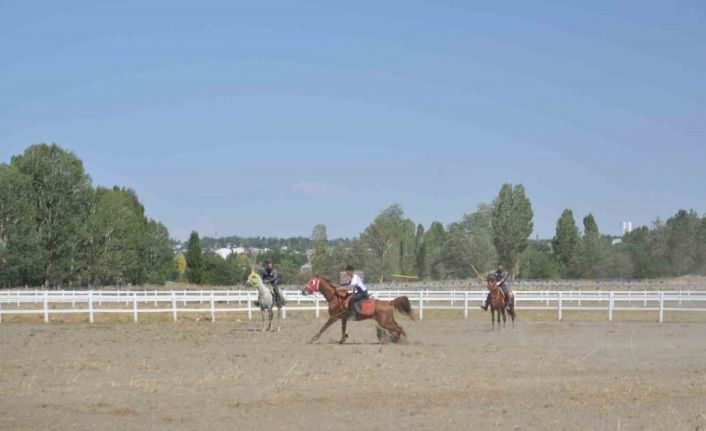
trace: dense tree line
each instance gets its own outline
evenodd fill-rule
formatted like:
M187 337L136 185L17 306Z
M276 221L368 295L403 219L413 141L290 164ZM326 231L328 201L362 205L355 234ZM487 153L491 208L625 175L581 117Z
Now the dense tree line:
M0 286L24 285L53 287L62 286L84 286L124 284L161 283L174 275L176 268L167 230L161 223L145 217L143 207L133 190L116 187L110 188L94 187L79 158L56 145L39 144L28 147L23 154L12 157L9 164L0 164Z
M490 270L499 260L518 273L532 228L532 208L523 186L506 184L502 187L498 196L492 204L481 204L474 212L464 215L462 219L445 226L436 220L426 228L406 217L401 205L395 204L383 210L357 238L332 246L326 244L325 226L317 225L312 233L311 240L314 245L312 268L314 272L327 274L337 280L339 272L349 263L365 272L366 279L373 281L387 281L402 276L410 276L422 279L475 278L474 266L483 271Z
M513 277L534 279L585 278L654 278L706 273L706 219L693 211L680 210L665 222L658 220L650 227L639 227L616 242L615 238L601 234L593 214L584 215L580 228L571 209L564 210L557 220L555 236L550 240L529 240L533 225L533 210L523 185L504 184L492 203L479 205L476 210L447 225L434 221L426 227L408 218L400 205L394 204L380 212L357 238L330 240L324 224L317 224L309 237L278 238L250 237L200 238L196 232L192 233L184 255L174 256L167 229L160 223L145 217L143 207L134 191L124 188L94 187L79 158L56 145L38 144L0 165L0 286L84 286L161 283L169 279L183 279L195 284L233 285L242 283L253 267L261 267L267 259L276 262L283 283L298 283L309 275L300 268L310 262L312 272L326 274L335 279L348 263L364 271L368 281L387 281L403 275L424 279L471 278L475 276L474 267L483 272L489 271L499 262L504 264ZM211 252L203 252L228 245L270 249L254 256L232 255L225 259Z
M658 220L650 227L640 227L620 239L601 234L594 216L588 213L582 220L582 230L577 224L572 211L568 208L558 217L554 239L548 240L531 240L533 210L522 185L504 184L492 204L482 204L473 212L446 226L439 222L432 222L427 229L405 217L403 209L396 204L384 209L356 239L336 246L326 245L325 226L317 225L311 237L315 252L312 262L313 271L337 277L340 270L350 263L364 271L369 281L393 280L396 275L412 275L422 279L471 278L475 276L473 267L486 274L498 263L503 263L513 277L529 279L594 279L670 277L691 274L706 274L706 216L700 218L695 211L680 210L665 222Z
M551 242L533 242L527 251L521 277L540 279L581 278L593 279L600 278L647 278L672 277L693 274L706 274L706 217L699 217L695 211L680 210L666 221L656 220L651 227L643 226L625 234L618 243L613 237L600 234L598 226L592 214L583 217L583 232L577 227L572 210L566 209L557 221L556 233Z

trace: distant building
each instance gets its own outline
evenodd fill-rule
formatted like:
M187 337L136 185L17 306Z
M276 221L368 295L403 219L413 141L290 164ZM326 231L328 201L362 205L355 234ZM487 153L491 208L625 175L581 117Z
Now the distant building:
M216 250L215 249L215 253L220 256L224 259L226 259L229 255L233 253L233 250L232 250L228 248L221 248Z
M632 232L632 222L630 221L626 221L622 222L622 234L624 235L628 233Z

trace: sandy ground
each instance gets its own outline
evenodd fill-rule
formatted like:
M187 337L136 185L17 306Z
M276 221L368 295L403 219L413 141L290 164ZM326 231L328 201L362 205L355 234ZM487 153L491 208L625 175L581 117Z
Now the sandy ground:
M399 317L410 337L406 345L377 345L373 322L349 323L349 343L339 346L340 325L333 326L316 345L305 344L324 321L307 316L289 316L280 333L258 333L256 321L202 321L72 324L0 323L0 430L14 430L251 429L379 429L648 429L697 430L706 429L706 324L693 322L591 322L520 321L515 329L491 332L488 320L475 316L471 320L437 318L414 322Z

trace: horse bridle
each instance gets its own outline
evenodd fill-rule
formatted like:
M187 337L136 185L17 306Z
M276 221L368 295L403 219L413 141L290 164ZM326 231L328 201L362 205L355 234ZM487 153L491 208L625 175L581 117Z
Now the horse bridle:
M303 292L305 292L308 294L313 294L314 292L318 292L319 290L320 279L318 275L313 277L303 290Z

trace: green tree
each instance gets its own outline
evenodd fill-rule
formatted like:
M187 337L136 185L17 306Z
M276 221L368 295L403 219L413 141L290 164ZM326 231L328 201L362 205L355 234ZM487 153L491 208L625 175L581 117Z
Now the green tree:
M419 224L417 227L415 238L416 257L415 268L415 273L419 279L423 279L425 276L426 252L426 246L424 240L425 231L423 225Z
M314 249L314 253L311 259L312 269L314 273L326 274L328 272L330 263L327 248L327 235L326 226L322 224L318 224L312 229L311 239Z
M444 271L442 263L443 258L442 253L444 245L446 241L446 232L444 227L439 221L433 221L429 228L424 234L423 240L425 251L424 277L427 278L439 279L443 277Z
M621 253L628 256L631 263L632 271L632 275L637 278L648 278L656 276L655 259L652 248L652 234L647 226L643 226L635 229L631 232L624 235L620 245Z
M145 256L144 263L147 283L163 285L176 270L173 252L169 242L169 235L166 227L160 223L154 220L149 220L147 224L147 247L145 251Z
M205 270L199 235L195 230L191 234L187 244L187 250L185 255L186 261L186 274L188 282L195 284L201 284L204 280L204 274Z
M379 277L381 283L384 278L384 274L390 274L395 268L395 261L389 257L395 250L394 245L399 246L403 231L404 215L401 205L394 204L381 212L365 230L361 235L361 240L365 242L372 251L375 259L371 262L373 273Z
M681 209L675 215L668 219L666 223L667 243L667 259L669 270L668 275L678 276L688 274L695 273L699 266L699 245L698 241L701 227L701 221L696 213L692 210L688 211Z
M570 273L570 268L576 255L577 250L579 243L579 231L576 225L572 210L565 208L557 222L556 229L556 233L552 241L552 245L554 253L562 267L562 273Z
M12 286L28 284L34 285L43 281L37 278L40 268L39 254L40 248L39 241L34 221L36 220L35 207L31 199L32 188L29 178L23 175L13 166L0 163L0 286Z
M552 249L548 244L535 242L533 240L523 254L523 259L525 262L520 273L520 277L524 279L559 279L561 276L559 265L552 253Z
M518 185L504 184L494 202L492 215L493 241L500 261L504 262L511 269L512 277L516 276L519 271L520 255L528 245L528 238L533 229L533 213L530 201L526 196L524 186L520 184Z
M186 260L184 254L179 254L175 256L176 276L176 280L183 280L185 276L186 270Z
M480 204L475 212L464 215L463 219L461 223L469 243L469 260L479 270L488 270L495 266L498 259L496 250L493 241L493 232L492 219L493 207L487 204Z
M572 273L581 278L606 278L611 271L609 259L611 255L611 245L608 238L602 238L599 232L597 224L592 214L589 213L583 220L584 230L584 235L577 246L576 253L576 260L573 265Z
M467 278L471 273L471 254L470 243L466 235L463 225L460 223L451 223L447 230L444 243L440 255L440 261L437 270L439 278Z
M76 253L80 244L80 227L86 215L91 184L90 178L85 172L81 161L72 153L64 150L55 144L37 144L27 148L23 155L14 156L10 162L20 173L28 178L31 185L29 195L34 211L35 218L34 223L40 245L39 254L39 264L45 286L55 286L69 280L74 271Z

